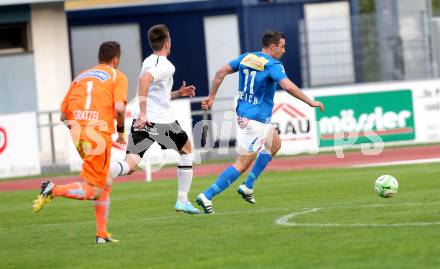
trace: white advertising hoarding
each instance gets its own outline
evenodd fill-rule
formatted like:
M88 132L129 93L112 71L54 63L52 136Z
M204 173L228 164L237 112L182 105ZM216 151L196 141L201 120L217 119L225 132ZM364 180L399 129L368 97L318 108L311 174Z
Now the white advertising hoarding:
M21 176L26 176L40 174L41 170L40 166L38 140L37 124L36 113L19 113L21 114L0 115L0 178L16 177Z
M282 144L279 154L294 155L302 153L310 153L319 151L318 150L317 128L314 109L303 102L291 96L286 91L277 91L274 98L274 104L272 119L272 123L279 131Z
M394 91L403 91L407 90L411 91L412 99L415 129L415 138L411 143L430 143L440 141L440 124L438 120L440 117L440 80L425 80L423 81L393 82L375 83L351 85L323 88L317 88L314 90L306 90L305 93L312 98L319 96L334 96L350 94L357 94L374 93ZM332 104L328 103L324 104L327 108L331 108ZM394 103L399 103L403 100L393 100Z
M415 119L416 137L416 141L420 143L440 141L440 79L435 81L423 81L419 82L412 88L413 94L413 98Z
M357 96L363 107L372 100L367 99L365 95L376 96L380 99L381 94L403 92L408 92L412 104L400 109L407 109L414 122L414 138L400 141L384 141L387 143L409 144L422 143L434 143L440 141L440 124L438 120L440 117L440 80L426 80L422 81L390 82L349 85L334 87L316 88L313 90L305 90L305 92L310 98L327 99L324 103L326 110L323 115L328 114L328 110L334 110L335 105L344 110L344 105L339 102L344 96L351 95L351 100L346 103L345 109L350 109ZM376 100L384 106L395 107L403 106L404 100L399 97L391 100ZM363 112L359 107L355 112L355 117L361 117ZM317 109L312 112L317 119ZM320 128L321 121L317 127L318 133ZM322 139L319 146L323 147ZM361 118L355 118L357 122Z
M392 82L347 85L335 87L316 88L312 90L305 89L304 93L312 99L322 100L326 109L323 114L316 108L312 109L307 105L283 91L277 91L275 95L272 123L280 129L282 142L280 153L291 155L302 153L312 153L324 148L335 147L334 142L327 142L339 140L331 134L325 135L325 122L337 120L340 112L344 115L347 111L353 111L351 122L359 124L354 127L362 129L362 117L379 117L379 110L383 110L383 118L377 118L373 123L372 129L376 134L376 139L379 135L386 144L408 144L440 142L440 93L440 80L428 80L424 81ZM403 112L408 113L403 130L409 129L412 133L398 135L398 129L385 131L375 129L379 128L375 124L383 123L393 113L400 116ZM345 139L342 144L343 147L349 147L364 143L373 143L373 140L364 137L365 130L360 132L356 138ZM403 98L406 92L407 98Z

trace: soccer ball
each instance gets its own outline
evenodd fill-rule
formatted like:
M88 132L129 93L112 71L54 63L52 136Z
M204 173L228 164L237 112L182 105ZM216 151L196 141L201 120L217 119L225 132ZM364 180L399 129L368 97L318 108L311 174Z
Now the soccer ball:
M397 192L398 188L398 181L393 176L389 175L382 175L375 181L375 185L374 187L377 194L381 197L386 198L390 198L394 196Z

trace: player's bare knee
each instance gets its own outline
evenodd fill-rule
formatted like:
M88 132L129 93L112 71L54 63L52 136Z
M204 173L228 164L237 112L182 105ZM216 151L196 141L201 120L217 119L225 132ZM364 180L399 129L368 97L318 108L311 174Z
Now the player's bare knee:
M183 148L178 152L181 154L191 154L192 153L192 149L190 148Z
M179 150L179 153L182 154L188 154L192 153L192 145L190 140L188 139L184 146Z
M234 162L233 166L240 172L240 174L246 171L248 168L253 159L249 158L251 157L247 158L240 157Z
M129 171L128 174L130 174L134 172L137 168L137 163L132 162L128 162L129 167Z
M129 175L136 171L138 164L141 160L141 157L138 155L134 154L130 154L126 156L125 161L128 165L129 166L129 170L127 174L128 175Z
M236 170L241 174L245 171L246 171L245 167L240 163L239 162L235 162L233 165Z
M270 153L273 158L277 153L279 151L280 147L273 147L272 146L271 151Z
M281 147L281 140L280 142L274 143L272 146L271 151L271 155L274 156L275 156L280 149Z
M270 149L270 151L272 156L275 156L278 151L280 150L281 146L281 140L277 131L273 135L272 143Z
M137 166L133 166L135 167L130 167L130 169L127 175L131 175L133 173L137 170Z

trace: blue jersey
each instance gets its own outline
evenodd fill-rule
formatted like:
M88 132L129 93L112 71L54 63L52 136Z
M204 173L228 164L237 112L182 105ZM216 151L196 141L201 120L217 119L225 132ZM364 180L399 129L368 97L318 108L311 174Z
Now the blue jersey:
M237 115L264 123L270 123L274 103L273 102L274 96L278 83L283 79L287 77L284 70L282 63L266 54L261 52L249 52L241 55L237 58L228 63L234 71L239 71L239 93L236 111Z

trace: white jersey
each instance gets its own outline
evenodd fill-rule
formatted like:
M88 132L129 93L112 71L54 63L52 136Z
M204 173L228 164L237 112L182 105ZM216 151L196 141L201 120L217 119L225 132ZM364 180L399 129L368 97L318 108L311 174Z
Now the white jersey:
M174 65L164 56L160 56L152 54L144 60L142 67L141 74L148 71L153 77L153 81L148 90L147 99L147 118L150 122L164 124L176 121L173 111L170 104L171 98L171 94L173 83L173 77L175 70ZM138 115L132 115L135 120Z

